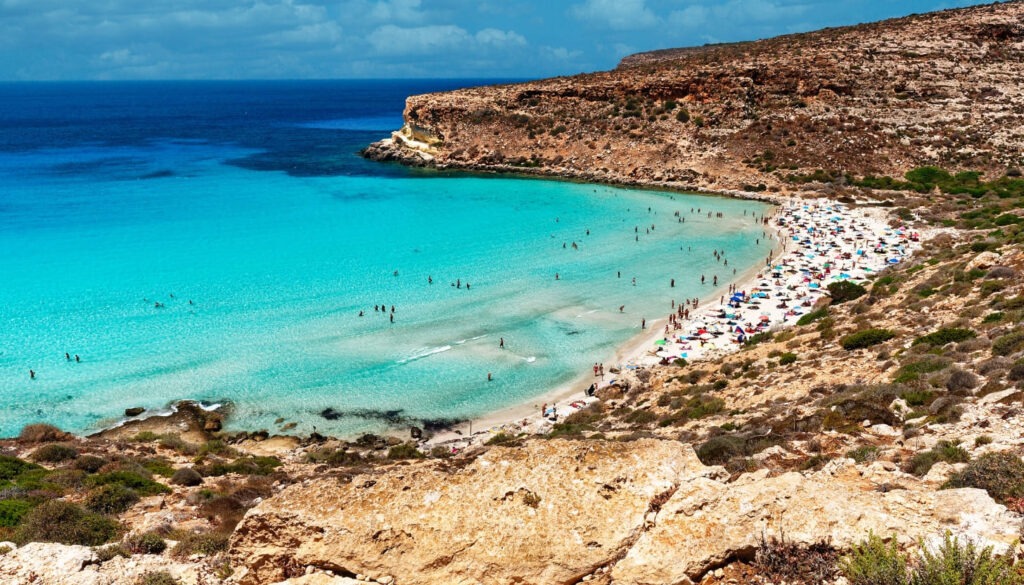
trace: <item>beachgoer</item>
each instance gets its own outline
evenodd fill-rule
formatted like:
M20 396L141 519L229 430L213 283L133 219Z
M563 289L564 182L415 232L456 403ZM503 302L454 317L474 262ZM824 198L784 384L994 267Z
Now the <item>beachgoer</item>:
M499 348L504 349L505 345L504 339L505 338L501 337L499 343Z
M398 270L395 270L393 273L393 274L396 278L399 274Z
M76 363L80 363L80 358L78 354L75 354L74 358L75 358Z
M429 276L428 274L428 284L432 284L433 283L432 276Z
M30 379L34 380L36 375L34 371L35 370L30 369Z
M598 363L594 363L593 367L593 371L596 378L599 374L599 368Z
M646 322L645 318L642 318L642 322L641 327L642 329L646 329Z
M488 372L487 377L487 379L489 382L492 381L492 373L490 372Z
M71 359L69 353L66 352L65 355L67 361L71 361L69 360Z
M624 310L624 305L620 305L619 310L621 314Z
M599 363L599 375L602 376L604 375L604 370L603 363Z
M675 285L675 281L674 278L672 279L670 279L670 287L673 287L673 289Z
M358 315L359 317L363 317L364 315L364 311L360 310Z
M394 323L394 313L390 314L390 323Z
M555 276L555 280L559 280L560 278L560 274L556 272Z
M469 290L471 287L470 283L468 281L466 286L467 290Z

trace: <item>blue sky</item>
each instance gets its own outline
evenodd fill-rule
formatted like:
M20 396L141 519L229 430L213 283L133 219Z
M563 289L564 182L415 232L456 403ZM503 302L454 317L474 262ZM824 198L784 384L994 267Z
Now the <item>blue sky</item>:
M752 39L856 23L926 11L986 3L964 0L337 0L0 0L0 80L367 78L440 77L532 78L610 69L626 54L645 50Z

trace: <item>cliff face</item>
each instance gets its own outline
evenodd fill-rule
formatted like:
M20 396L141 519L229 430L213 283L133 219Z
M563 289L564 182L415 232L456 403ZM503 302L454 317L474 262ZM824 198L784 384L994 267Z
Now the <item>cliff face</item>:
M367 149L368 157L448 168L465 168L551 174L622 183L653 183L718 190L757 185L786 188L788 174L824 169L863 174L899 175L914 167L928 164L1000 174L1024 161L1024 89L1018 81L1024 58L1024 2L1011 2L745 43L630 55L613 71L503 86L486 87L409 97L405 111L406 128Z

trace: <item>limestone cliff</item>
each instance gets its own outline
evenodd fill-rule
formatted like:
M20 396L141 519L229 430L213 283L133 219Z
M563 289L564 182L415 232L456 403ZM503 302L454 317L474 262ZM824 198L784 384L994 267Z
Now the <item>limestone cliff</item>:
M658 184L718 191L747 188L787 189L789 174L825 169L843 173L897 175L920 165L938 164L947 168L989 171L996 176L1024 162L1024 89L1018 79L1024 64L1024 3L1010 2L753 42L647 53L627 57L615 71L409 97L404 114L407 126L391 138L368 147L367 156L419 165L557 175L620 183Z

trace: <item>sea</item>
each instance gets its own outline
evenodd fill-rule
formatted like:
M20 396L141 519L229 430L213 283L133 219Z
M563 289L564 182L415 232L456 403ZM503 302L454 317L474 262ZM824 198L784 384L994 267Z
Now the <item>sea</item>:
M770 248L754 218L768 209L762 202L519 177L440 172L364 160L359 149L401 127L404 99L410 95L496 82L463 80L0 83L0 436L14 436L27 423L47 422L80 434L117 424L130 406L161 412L182 398L229 408L228 429L346 435L452 424L534 399L573 382L641 333L641 321L666 316L673 302L716 295L733 277L763 262Z

